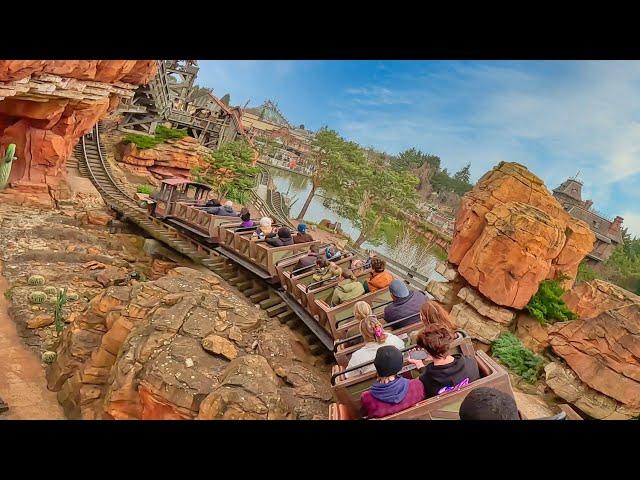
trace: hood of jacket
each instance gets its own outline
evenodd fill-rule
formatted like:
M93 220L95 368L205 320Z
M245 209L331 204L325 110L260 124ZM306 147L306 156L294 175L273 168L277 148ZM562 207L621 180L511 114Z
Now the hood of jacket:
M403 401L407 394L409 389L410 382L407 378L399 377L389 383L383 384L384 383L375 382L370 388L371 395L378 400L386 403L397 404Z

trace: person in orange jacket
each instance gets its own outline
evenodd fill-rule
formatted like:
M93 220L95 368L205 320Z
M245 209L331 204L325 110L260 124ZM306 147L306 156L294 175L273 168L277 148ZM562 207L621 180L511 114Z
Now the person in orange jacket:
M388 287L393 280L393 276L389 272L385 270L386 266L386 262L382 259L375 257L371 259L371 264L372 270L370 278L364 283L365 291L368 292L373 292Z

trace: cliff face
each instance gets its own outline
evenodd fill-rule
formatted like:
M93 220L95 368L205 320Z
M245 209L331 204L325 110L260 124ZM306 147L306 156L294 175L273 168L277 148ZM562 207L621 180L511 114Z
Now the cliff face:
M4 154L7 144L16 143L16 158L9 177L10 187L17 197L21 192L47 193L50 188L55 188L65 176L65 163L77 141L108 113L116 108L121 98L133 96L136 87L148 82L156 72L157 66L155 60L30 60L24 61L0 60L0 154Z
M565 282L565 287L572 287L579 264L592 248L596 237L584 222L571 218L546 188L541 180L520 164L503 162L482 177L473 189L464 196L456 220L454 236L447 260L457 265L459 273L485 296L499 305L522 309L536 292L542 280L564 274L571 278Z

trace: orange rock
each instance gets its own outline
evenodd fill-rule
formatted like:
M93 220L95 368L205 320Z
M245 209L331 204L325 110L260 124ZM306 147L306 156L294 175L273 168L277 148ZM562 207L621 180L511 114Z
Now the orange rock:
M32 329L40 328L46 326L50 325L54 323L54 319L52 315L46 314L42 314L44 315L39 315L27 321L27 328Z
M541 281L561 273L574 277L579 263L592 248L595 237L586 224L570 217L546 188L541 180L519 164L502 162L480 179L474 188L463 197L456 220L454 236L448 254L448 261L457 265L460 274L489 299L500 305L522 309L536 292ZM573 280L568 280L566 287L572 286Z
M158 396L151 392L143 383L138 390L142 407L142 412L141 419L146 420L184 420L193 419L194 415L189 411L182 409Z

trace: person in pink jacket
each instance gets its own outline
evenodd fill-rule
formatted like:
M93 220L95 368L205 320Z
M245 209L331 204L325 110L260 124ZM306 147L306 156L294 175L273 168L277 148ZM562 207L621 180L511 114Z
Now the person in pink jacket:
M364 414L369 418L381 418L404 410L414 405L424 399L424 386L419 379L410 380L397 375L403 366L403 353L394 346L383 346L377 350L374 362L378 378L368 391L363 392L361 396L361 403Z

